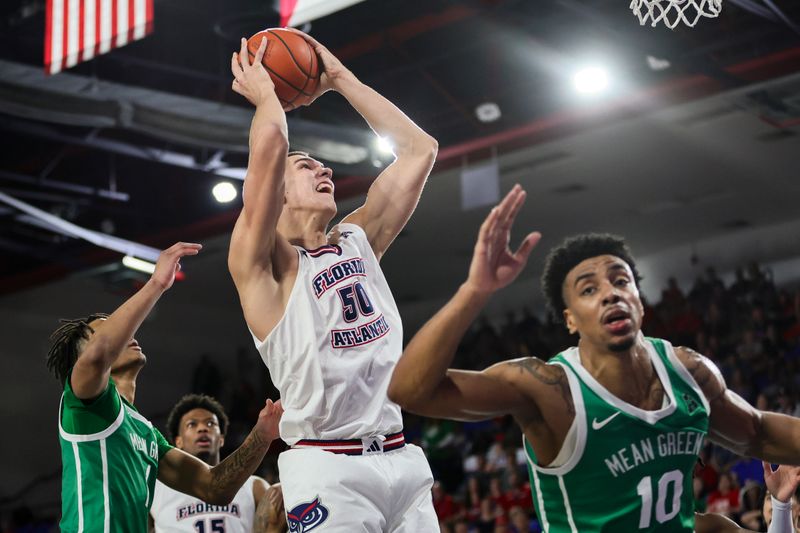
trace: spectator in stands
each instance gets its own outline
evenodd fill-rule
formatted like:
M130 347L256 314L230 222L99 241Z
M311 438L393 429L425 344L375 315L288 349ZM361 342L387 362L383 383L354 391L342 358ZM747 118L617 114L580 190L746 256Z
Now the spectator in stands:
M739 489L734 484L730 473L722 473L719 478L717 489L709 494L707 501L707 512L721 514L732 518L738 513L740 508Z
M453 533L470 533L469 529L469 525L466 521L462 520L457 520L454 525L453 529Z
M741 502L740 513L738 522L747 527L754 526L754 531L762 531L766 530L767 525L762 523L762 511L764 499L765 488L751 481L744 485L740 491L740 498Z
M469 523L474 523L479 519L481 512L481 503L483 499L483 494L479 479L475 476L471 476L467 478L467 487L464 500L465 516Z
M509 507L518 507L525 511L533 510L531 488L529 483L523 479L515 469L510 469L507 475L508 483L508 487L504 495L504 499Z
M433 505L437 516L440 523L449 523L456 515L459 509L457 505L449 494L446 494L440 482L437 481L433 483L432 492Z
M491 499L489 497L485 497L481 502L480 507L481 511L478 518L474 524L477 528L477 533L494 533L495 522L498 514Z
M530 518L527 512L518 506L513 506L509 511L510 526L509 531L512 533L540 533L542 530L537 520Z
M675 307L681 306L685 299L683 294L674 277L670 277L668 280L668 287L662 291L661 302L664 306Z

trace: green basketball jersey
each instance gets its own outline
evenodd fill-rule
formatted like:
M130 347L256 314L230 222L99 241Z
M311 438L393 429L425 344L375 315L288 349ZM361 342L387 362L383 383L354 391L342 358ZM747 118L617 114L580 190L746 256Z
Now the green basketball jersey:
M63 532L118 532L145 533L147 529L147 517L152 498L160 458L172 448L157 429L118 393L111 379L106 389L97 399L86 403L75 396L67 380L60 407L59 420L59 431L62 460L62 516L60 527Z
M692 473L709 425L709 405L702 391L674 353L672 346L666 341L647 338L648 351L654 367L667 395L664 406L656 411L646 411L626 403L611 394L581 365L577 348L570 348L550 361L565 368L575 408L575 419L566 442L576 442L571 454L561 466L544 468L538 465L533 449L523 436L523 442L527 456L534 504L545 533L661 531L666 532L693 532L694 517Z

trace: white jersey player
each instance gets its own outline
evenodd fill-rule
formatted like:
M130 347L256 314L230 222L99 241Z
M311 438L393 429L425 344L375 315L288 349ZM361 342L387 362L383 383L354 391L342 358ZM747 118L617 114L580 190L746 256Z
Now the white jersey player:
M232 235L228 265L239 293L245 319L282 398L281 437L292 447L278 458L290 531L363 532L439 530L431 499L432 474L421 450L404 442L400 409L385 396L392 370L402 351L402 328L399 313L379 265L380 258L411 216L435 159L438 144L391 103L355 78L326 48L302 33L319 55L325 68L317 95L335 89L362 115L377 134L392 140L397 158L372 184L365 204L328 232L327 226L337 213L331 171L305 153L288 152L286 120L270 79L260 63L264 45L250 64L244 42L239 57L232 60L233 88L257 107L250 134L250 157L244 190L244 207Z
M269 485L259 476L250 476L228 505L211 505L197 498L172 489L160 482L156 482L150 514L151 529L158 533L281 533L287 531L280 484ZM185 396L174 406L169 415L167 424L170 438L178 449L183 450L213 466L220 462L220 449L223 445L228 423L228 419L222 406L215 399L204 395L190 394Z
M196 498L174 490L157 481L155 487L152 506L150 512L153 519L155 533L250 533L254 531L255 504L254 487L258 483L266 483L258 476L251 476L237 493L230 504L222 506L208 504Z

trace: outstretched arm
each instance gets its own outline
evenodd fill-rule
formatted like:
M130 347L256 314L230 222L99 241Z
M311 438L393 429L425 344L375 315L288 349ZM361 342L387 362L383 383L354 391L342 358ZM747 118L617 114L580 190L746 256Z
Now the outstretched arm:
M242 39L240 52L231 58L231 70L234 77L232 89L243 96L257 108L251 124L249 143L249 158L243 193L243 208L232 237L229 258L229 267L237 285L247 282L250 273L256 270L271 269L276 246L281 246L276 234L277 222L282 210L284 198L284 173L288 150L288 134L285 114L275 93L273 82L261 63L266 46L266 39L262 40L257 52L251 62L245 39Z
M278 424L283 412L280 401L274 403L269 399L259 415L258 422L239 448L213 468L197 458L177 448L173 448L163 456L159 463L158 479L173 489L196 497L207 503L218 505L226 505L231 501L244 483L260 464L272 441L279 437Z
M421 328L408 345L396 367L388 389L389 398L409 411L434 416L469 419L474 417L483 418L502 412L513 412L513 406L525 403L522 394L508 384L508 365L500 364L481 372L448 370L460 341L469 326L494 292L512 282L522 270L531 251L540 238L538 233L529 234L514 254L509 248L510 232L514 219L525 199L525 192L516 185L496 208L492 210L482 225L475 248L468 278L455 295L438 313Z
M179 242L160 254L155 270L150 279L141 289L108 317L90 338L76 362L71 373L70 384L76 397L86 400L95 398L103 392L108 384L112 366L130 343L135 333L163 293L173 285L176 272L180 270L180 259L185 256L198 254L202 246L197 244Z
M405 225L416 207L423 188L435 160L439 144L392 103L356 78L328 49L311 37L301 32L293 30L305 38L317 52L324 66L320 87L315 97L329 90L334 90L342 94L378 136L389 139L393 145L396 158L378 177L370 188L364 205L346 217L343 221L357 224L363 228L377 257L380 258Z
M755 457L778 464L800 465L800 419L776 413L760 411L753 407L737 394L727 388L725 381L715 364L707 358L688 348L676 348L676 354L703 391L710 405L711 412L709 436L715 442L743 456Z

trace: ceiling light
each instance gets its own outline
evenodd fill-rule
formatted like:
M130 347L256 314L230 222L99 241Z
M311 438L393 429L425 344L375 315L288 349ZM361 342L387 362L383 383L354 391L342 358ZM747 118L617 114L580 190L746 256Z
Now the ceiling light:
M593 94L601 92L607 88L609 84L609 79L608 72L604 69L600 67L588 67L579 71L574 75L573 80L575 88L579 93L586 94Z
M219 182L212 188L212 193L217 202L222 203L228 203L234 200L238 195L236 188L229 182Z
M491 102L486 102L479 105L475 108L475 113L478 119L482 122L487 123L497 121L501 116L501 111L497 103Z
M154 273L156 265L147 261L136 258L132 256L127 255L122 258L123 265L127 267L132 269L150 274Z
M378 137L376 143L378 151L385 155L393 154L393 146L389 139L385 137Z
M659 58L649 55L646 56L646 61L650 69L654 71L661 71L671 68L671 63L666 59Z

